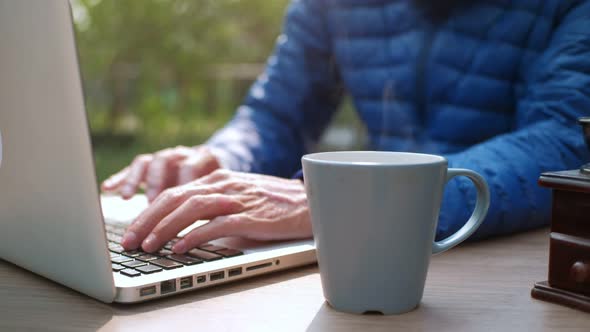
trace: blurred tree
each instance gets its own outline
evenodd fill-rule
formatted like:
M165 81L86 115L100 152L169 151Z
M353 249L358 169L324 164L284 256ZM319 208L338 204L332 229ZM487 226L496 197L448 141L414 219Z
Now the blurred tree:
M151 128L160 122L175 116L180 120L189 117L216 117L220 111L226 119L234 109L215 109L219 106L214 100L218 85L215 69L220 64L251 63L262 64L272 50L274 40L280 32L281 23L287 0L75 0L73 6L77 30L77 38L86 90L88 107L91 114L93 129L105 131L110 134L133 127L133 122ZM233 107L240 101L233 101ZM139 120L129 122L128 118Z
M290 0L71 0L76 26L77 40L89 118L92 131L98 179L102 179L125 166L139 153L150 152L176 144L193 145L200 144L229 119L251 83L262 70L265 60L272 51L275 39L279 35L285 9ZM334 141L340 141L343 137L363 137L364 126L357 120L351 102L346 102L334 122L337 130L327 137ZM344 149L340 142L332 143L329 139L320 146L326 149ZM352 148L360 148L363 141L357 138Z

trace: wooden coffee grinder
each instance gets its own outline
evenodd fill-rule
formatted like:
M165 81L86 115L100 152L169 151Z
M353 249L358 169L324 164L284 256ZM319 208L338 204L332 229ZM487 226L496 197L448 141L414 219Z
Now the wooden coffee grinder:
M590 313L590 164L585 164L578 170L573 170L543 173L539 179L539 184L544 187L551 188L553 193L550 241L549 268L548 280L536 283L531 294L534 298L573 307ZM587 145L590 149L590 116L578 119L582 126Z

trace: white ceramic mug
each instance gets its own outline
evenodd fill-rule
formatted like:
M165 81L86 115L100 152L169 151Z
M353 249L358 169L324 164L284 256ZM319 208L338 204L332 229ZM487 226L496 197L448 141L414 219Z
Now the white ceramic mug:
M335 309L347 312L358 313L376 311L386 314L396 314L410 311L418 305L422 297L430 256L449 249L469 237L478 227L485 217L490 203L489 190L485 181L478 173L464 169L447 169L447 159L440 156L408 153L361 151L329 152L305 155L302 159L305 185L309 203L323 289L325 298ZM477 190L477 202L472 216L462 228L448 238L435 242L434 238L444 186L454 176L466 176L473 182Z

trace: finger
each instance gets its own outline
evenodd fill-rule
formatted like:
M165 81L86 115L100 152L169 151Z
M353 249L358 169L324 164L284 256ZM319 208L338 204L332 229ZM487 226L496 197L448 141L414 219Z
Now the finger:
M242 174L243 173L237 172L233 172L229 170L220 168L201 178L198 182L205 184L213 184L221 182L225 180L227 180L231 177L240 178Z
M126 177L128 176L129 172L129 167L125 167L124 169L115 174L111 176L101 184L101 189L104 191L115 191L123 184Z
M188 199L179 207L163 219L152 231L142 243L143 250L147 252L153 252L161 247L174 237L181 231L192 224L196 221L210 219L222 215L227 215L243 211L243 205L235 198L225 195L215 194L202 196L201 195L193 196Z
M228 215L214 218L208 223L193 230L184 236L182 240L178 241L173 247L172 250L176 253L182 254L199 245L219 238L231 236L238 236L244 224L242 221L245 217L244 215Z
M220 167L219 163L216 157L211 154L206 152L207 153L200 153L188 158L181 163L179 167L178 179L178 183L181 184L187 183L203 176L209 174Z
M153 157L147 154L136 157L129 169L129 172L126 177L123 184L119 190L123 198L128 199L132 197L137 191L139 186L144 179L146 173L147 167Z
M130 250L137 249L141 243L156 225L160 221L184 202L187 198L181 188L173 188L164 192L146 209L139 215L126 231L121 241L121 244L125 249Z
M155 154L153 161L149 165L146 176L146 194L150 202L154 200L162 191L177 184L174 182L176 178L176 162L187 157L178 149L168 149Z

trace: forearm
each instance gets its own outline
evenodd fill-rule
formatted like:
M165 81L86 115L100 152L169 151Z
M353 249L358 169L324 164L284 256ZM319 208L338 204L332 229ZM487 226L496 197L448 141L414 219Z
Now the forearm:
M551 195L549 191L538 186L537 181L540 174L545 171L571 169L579 166L588 157L577 127L570 127L548 120L531 125L525 129L501 136L473 147L463 152L446 156L449 161L449 167L466 168L471 169L481 174L489 184L491 195L491 205L486 219L473 238L481 238L529 229L547 224L549 220ZM475 191L466 179L458 179L450 182L446 188L437 231L437 238L444 238L459 229L469 217L475 204Z
M299 158L304 152L304 143L296 128L290 127L280 120L261 112L256 112L248 106L240 108L232 121L212 137L207 143L219 160L223 167L237 171L259 173L287 177L291 176L299 166Z
M299 159L307 149L318 140L323 130L327 125L341 98L342 89L339 75L333 61L329 40L324 24L324 14L322 5L316 0L293 1L288 10L283 34L278 39L274 55L269 58L265 72L257 80L251 89L243 105L230 123L209 140L208 144L219 158L223 166L234 170L289 177L300 167Z

